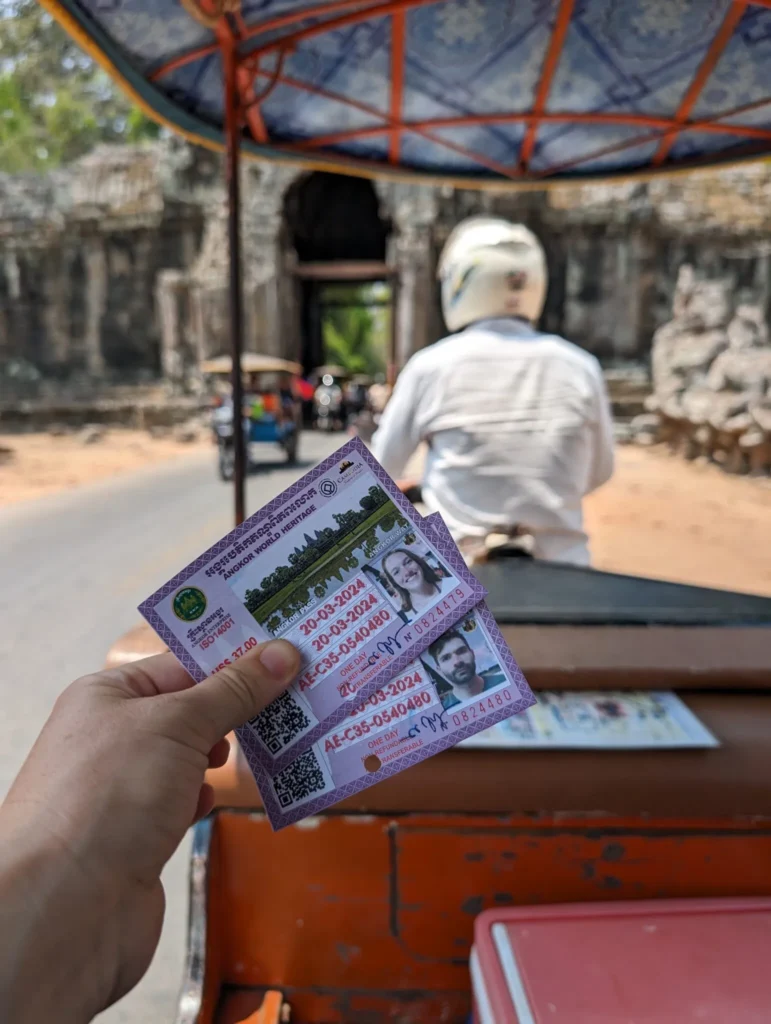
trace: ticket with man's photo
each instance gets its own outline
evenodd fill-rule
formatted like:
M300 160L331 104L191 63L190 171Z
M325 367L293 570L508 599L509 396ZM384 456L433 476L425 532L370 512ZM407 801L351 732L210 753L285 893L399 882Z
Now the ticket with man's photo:
M485 603L480 604L433 642L422 655L380 689L348 711L347 718L281 770L267 771L254 754L254 736L241 735L242 747L255 776L271 825L277 830L323 810L530 707L536 701Z
M268 639L281 637L298 646L302 657L300 679L246 728L252 739L253 758L267 768L282 767L346 717L351 709L401 672L449 627L483 599L486 592L469 571L448 535L430 529L358 439L353 439L189 565L140 606L142 614L197 681L204 678Z

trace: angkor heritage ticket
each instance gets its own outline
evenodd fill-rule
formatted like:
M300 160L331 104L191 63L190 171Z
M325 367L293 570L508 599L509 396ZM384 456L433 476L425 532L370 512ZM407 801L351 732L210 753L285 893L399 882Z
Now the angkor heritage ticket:
M468 570L448 534L432 531L358 439L353 439L189 565L139 606L142 614L197 681L207 676L266 640L279 636L297 645L302 655L300 679L241 732L250 734L252 759L266 768L280 768L347 717L353 703L358 704L407 668L430 644L484 598L486 592Z
M270 823L277 830L324 809L530 707L536 701L486 605L482 603L432 643L422 655L380 689L350 709L345 720L280 770L267 771L254 755L255 746L253 736L242 737L242 747L256 779Z

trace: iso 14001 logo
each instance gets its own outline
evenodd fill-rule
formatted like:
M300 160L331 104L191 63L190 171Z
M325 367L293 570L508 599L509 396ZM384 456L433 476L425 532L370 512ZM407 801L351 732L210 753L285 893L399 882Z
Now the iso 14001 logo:
M193 587L184 587L175 594L172 604L174 614L180 619L187 622L195 621L203 615L207 605L206 597L200 589Z
M326 497L331 497L337 492L337 484L331 479L326 478L319 484L319 490L322 495Z

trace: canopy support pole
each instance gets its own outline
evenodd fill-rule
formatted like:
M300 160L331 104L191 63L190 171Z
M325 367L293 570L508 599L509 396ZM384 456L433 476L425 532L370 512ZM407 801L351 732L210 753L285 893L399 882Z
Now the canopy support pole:
M391 288L390 301L391 311L386 382L391 389L395 386L399 370L399 354L398 349L399 327L398 321L399 311L399 300L400 278L398 270L392 270L389 281Z
M227 154L228 215L228 234L230 258L229 275L229 308L231 337L234 467L234 503L235 525L241 524L246 516L245 507L246 448L243 426L243 381L241 367L241 357L243 349L243 323L240 178L241 109L237 78L237 53L233 42L223 43L222 53L225 75L225 119Z

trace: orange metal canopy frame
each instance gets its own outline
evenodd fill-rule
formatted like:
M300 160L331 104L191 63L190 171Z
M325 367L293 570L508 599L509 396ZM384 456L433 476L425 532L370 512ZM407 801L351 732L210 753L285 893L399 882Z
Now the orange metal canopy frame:
M224 143L229 103L236 103L242 147L253 155L366 174L389 174L476 184L515 184L668 170L771 153L771 0L700 0L695 4L666 0L246 0L43 0L44 5L105 65L152 115L208 146ZM234 65L235 96L225 95L229 65Z

